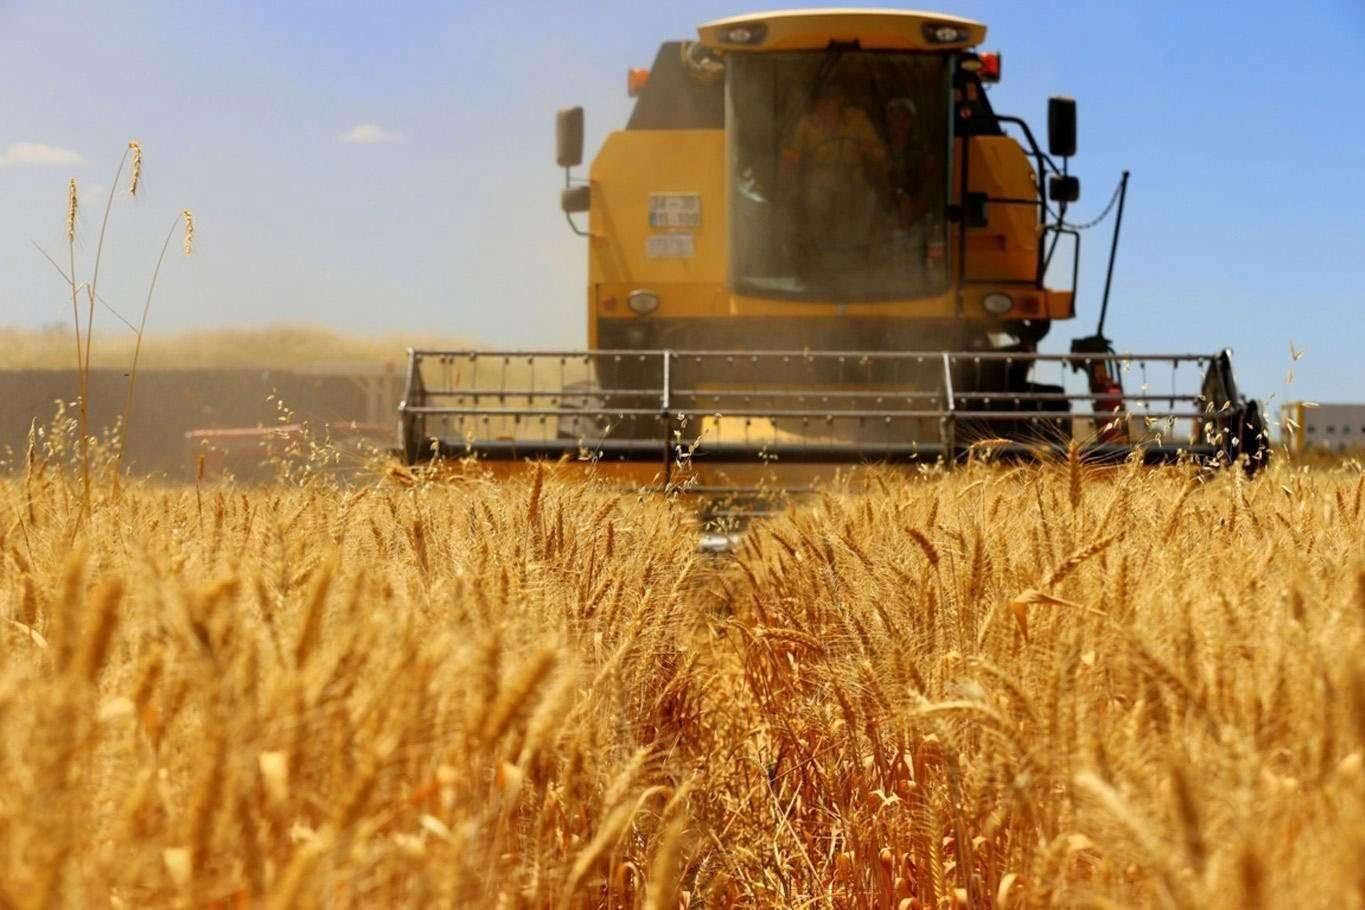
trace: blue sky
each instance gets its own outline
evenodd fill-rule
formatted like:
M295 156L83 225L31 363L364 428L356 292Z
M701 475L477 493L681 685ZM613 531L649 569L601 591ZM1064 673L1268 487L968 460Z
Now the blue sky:
M563 225L552 158L552 110L576 102L587 107L589 150L629 115L625 69L649 64L659 41L692 36L699 21L778 4L662 3L199 3L85 4L9 0L0 11L0 325L38 326L70 318L60 279L29 243L62 251L66 179L76 175L84 190L78 253L89 262L100 223L94 191L107 186L127 140L137 138L146 149L146 193L114 202L102 294L130 316L138 310L162 236L181 207L197 213L199 251L163 270L152 330L309 321L354 331L443 333L496 344L547 346L583 344L585 250ZM1028 4L977 1L936 7L988 22L987 48L1004 51L1004 81L992 91L996 108L1043 125L1048 94L1073 94L1080 106L1081 219L1099 210L1124 166L1134 171L1108 331L1125 350L1205 350L1231 345L1249 393L1325 400L1365 400L1365 1L1315 0L1299 4L1181 2ZM1057 339L1088 332L1098 308L1108 231L1089 234L1081 271L1082 319L1054 330ZM1291 343L1305 351L1289 390L1282 388Z

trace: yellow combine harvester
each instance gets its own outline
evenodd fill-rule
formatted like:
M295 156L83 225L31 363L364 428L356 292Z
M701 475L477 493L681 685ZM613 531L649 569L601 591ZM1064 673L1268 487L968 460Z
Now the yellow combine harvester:
M567 176L561 204L574 231L587 239L589 267L587 351L412 351L401 418L405 458L474 456L495 467L566 456L612 466L638 483L693 483L709 489L818 476L831 465L952 460L983 444L1014 458L1062 452L1076 439L1089 459L1121 460L1140 447L1145 459L1263 460L1266 434L1257 405L1238 396L1228 354L1117 355L1103 332L1108 280L1096 334L1074 340L1068 355L1037 352L1053 321L1074 318L1081 228L1065 218L1081 187L1067 167L1076 147L1076 106L1070 98L1050 99L1045 152L1024 120L995 112L985 89L1000 78L1001 57L975 51L987 33L984 24L951 16L901 11L813 10L756 14L703 24L697 41L664 43L650 69L628 74L635 108L625 129L610 133L583 182L570 175L582 159L583 109L558 112L557 157ZM1109 206L1117 201L1110 278L1127 184L1126 172ZM1045 276L1068 272L1070 288L1048 288Z

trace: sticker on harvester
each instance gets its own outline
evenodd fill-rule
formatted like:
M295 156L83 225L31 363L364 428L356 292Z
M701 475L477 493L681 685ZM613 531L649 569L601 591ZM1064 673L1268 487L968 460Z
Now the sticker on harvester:
M693 258L695 254L693 234L689 232L660 233L646 238L646 257L653 259L668 259Z
M700 193L654 193L650 195L649 216L649 223L652 228L694 228L701 226L701 204Z

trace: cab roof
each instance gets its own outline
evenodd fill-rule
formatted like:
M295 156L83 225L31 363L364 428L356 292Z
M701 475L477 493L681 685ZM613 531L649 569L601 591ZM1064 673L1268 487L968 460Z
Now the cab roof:
M856 43L864 49L947 51L971 47L984 42L986 27L983 23L959 17L928 12L881 9L807 9L748 14L708 22L698 27L701 45L718 50L754 52L827 48L832 43Z

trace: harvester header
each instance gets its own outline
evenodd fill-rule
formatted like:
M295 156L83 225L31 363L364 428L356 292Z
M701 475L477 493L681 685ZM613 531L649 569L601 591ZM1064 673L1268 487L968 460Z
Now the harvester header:
M560 207L588 249L587 350L574 352L413 352L402 416L406 457L464 454L502 462L568 454L599 461L654 463L666 480L676 465L821 464L954 459L985 443L1016 456L1066 450L1074 440L1096 457L1237 459L1264 457L1265 431L1256 405L1238 395L1228 352L1182 355L1120 355L1103 332L1129 177L1125 173L1104 213L1114 215L1108 272L1094 332L1072 340L1068 353L1039 352L1054 322L1075 318L1082 230L1067 218L1081 191L1069 161L1077 152L1077 104L1072 98L1050 98L1044 150L1027 121L995 111L986 89L1001 77L1001 56L976 50L987 34L983 23L935 13L870 10L807 10L737 16L700 25L697 40L664 42L649 69L629 73L634 109L624 128L609 134L583 179L573 173L583 160L583 108L558 112L556 160L566 176Z

